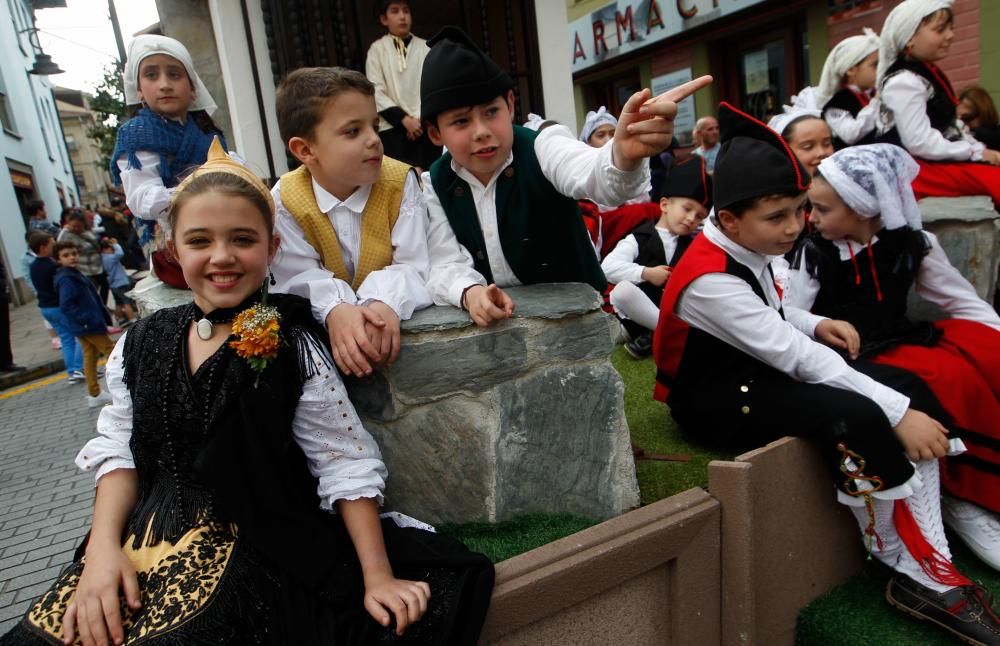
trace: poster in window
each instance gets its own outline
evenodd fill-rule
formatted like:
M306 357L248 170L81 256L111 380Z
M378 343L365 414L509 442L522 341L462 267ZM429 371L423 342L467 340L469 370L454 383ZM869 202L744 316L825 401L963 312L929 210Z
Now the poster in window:
M682 100L678 105L678 111L674 120L674 134L682 146L692 145L692 132L695 126L696 118L695 97L691 95ZM651 79L651 88L653 96L657 96L669 90L692 80L693 73L691 68L684 68Z
M743 60L745 91L746 95L767 91L769 87L768 60L767 49L758 50L744 55Z

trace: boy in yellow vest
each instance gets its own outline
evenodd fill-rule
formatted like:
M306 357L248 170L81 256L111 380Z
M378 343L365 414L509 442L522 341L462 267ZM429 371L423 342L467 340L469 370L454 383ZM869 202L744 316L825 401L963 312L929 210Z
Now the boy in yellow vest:
M433 302L426 284L428 268L424 204L416 175L410 166L384 156L372 84L360 73L337 67L295 69L280 83L277 93L277 114L281 138L302 166L282 176L272 191L276 207L275 232L281 237L281 247L272 266L275 290L310 298L315 318L327 326L334 359L341 371L360 377L371 373L374 365L392 363L398 353L400 321Z

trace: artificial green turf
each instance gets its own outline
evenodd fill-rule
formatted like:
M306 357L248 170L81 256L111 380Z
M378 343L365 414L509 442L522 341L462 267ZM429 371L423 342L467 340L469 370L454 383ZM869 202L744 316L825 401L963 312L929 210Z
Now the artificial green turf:
M889 606L884 595L887 580L871 573L862 573L815 601L800 612L796 632L796 643L800 646L856 646L860 644L942 646L958 643L956 639L948 632L926 621L919 621ZM959 540L949 533L949 542L956 566L965 574L997 595L1000 591L1000 574L975 557Z
M564 514L528 514L509 521L497 523L488 523L484 522L440 525L438 530L460 540L472 550L483 553L495 563L517 555L595 525L600 521Z
M665 405L653 399L652 395L655 379L655 365L652 359L636 360L626 353L623 347L619 345L612 355L612 363L621 376L625 384L624 406L633 444L648 453L683 454L691 456L691 462L673 462L646 460L637 461L637 474L642 504L649 504L693 487L708 487L707 464L715 459L731 459L734 455L714 452L703 447L691 445L682 438Z

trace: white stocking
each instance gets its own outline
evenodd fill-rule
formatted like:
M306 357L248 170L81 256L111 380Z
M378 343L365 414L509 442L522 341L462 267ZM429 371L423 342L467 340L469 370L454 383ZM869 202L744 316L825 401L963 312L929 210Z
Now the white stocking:
M617 283L615 288L611 291L609 299L611 304L621 317L629 319L650 330L655 330L659 319L659 307L651 301L649 297L634 284L629 282Z

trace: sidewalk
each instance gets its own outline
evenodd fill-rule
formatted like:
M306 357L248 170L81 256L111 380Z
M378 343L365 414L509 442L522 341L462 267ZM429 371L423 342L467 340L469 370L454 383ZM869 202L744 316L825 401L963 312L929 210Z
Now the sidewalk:
M25 371L10 373L0 373L0 390L9 388L62 371L65 367L61 351L52 346L39 309L33 300L28 304L10 308L10 338L14 362L29 369Z

